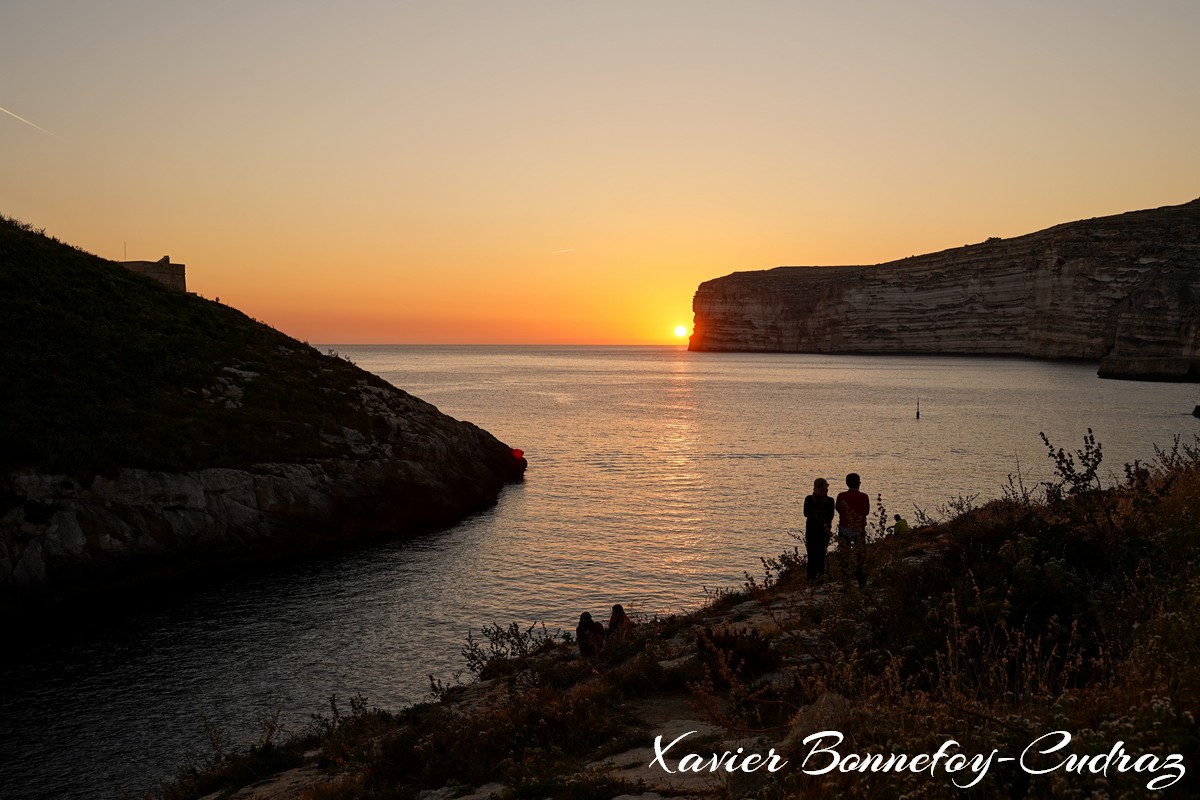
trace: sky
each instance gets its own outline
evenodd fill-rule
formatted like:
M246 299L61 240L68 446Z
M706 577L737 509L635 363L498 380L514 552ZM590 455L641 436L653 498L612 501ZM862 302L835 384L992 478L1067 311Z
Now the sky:
M1038 230L1063 222L1185 202L1200 197L1200 6L1195 0L784 2L681 0L602 2L169 0L3 0L0 20L0 211L105 259L156 260L164 255L187 265L189 288L313 343L671 343L692 322L691 299L700 282L736 271L787 265L870 264Z

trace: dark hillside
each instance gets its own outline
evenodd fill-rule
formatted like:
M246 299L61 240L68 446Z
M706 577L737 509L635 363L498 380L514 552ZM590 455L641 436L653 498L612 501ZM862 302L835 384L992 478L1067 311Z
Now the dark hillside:
M0 222L0 332L6 345L0 353L0 468L29 467L53 471L105 471L121 465L174 471L216 466L245 466L262 461L294 461L338 456L341 449L321 434L340 434L344 425L369 435L375 423L359 404L358 380L387 385L343 360L327 356L227 306L174 290L6 219ZM249 381L237 373L255 373Z
M407 534L449 525L494 503L505 481L519 480L525 465L508 446L469 422L460 422L340 358L323 354L227 306L184 293L58 242L10 219L0 220L0 417L0 594L74 590L83 585L169 574L239 561L286 557L366 538Z

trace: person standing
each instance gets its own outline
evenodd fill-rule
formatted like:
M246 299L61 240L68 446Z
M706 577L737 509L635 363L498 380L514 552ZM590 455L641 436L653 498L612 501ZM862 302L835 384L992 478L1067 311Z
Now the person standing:
M807 580L811 583L820 582L824 574L827 550L830 542L832 522L835 512L835 502L828 494L828 482L823 478L817 478L814 482L813 492L804 499L803 512L805 519L805 542L807 554Z
M838 494L835 505L839 518L838 542L845 558L853 559L855 566L855 575L860 589L866 586L865 561L866 530L870 507L869 496L860 491L861 479L857 473L849 473L846 477L847 490Z

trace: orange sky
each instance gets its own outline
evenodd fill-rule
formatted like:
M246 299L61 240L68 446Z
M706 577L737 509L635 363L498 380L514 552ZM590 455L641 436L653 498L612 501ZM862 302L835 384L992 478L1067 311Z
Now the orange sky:
M306 2L102 3L8 0L0 12L0 206L0 210L107 259L171 259L188 264L189 286L311 342L666 343L691 319L690 301L699 282L734 271L792 264L871 263L1040 229L1064 221L1184 202L1200 195L1200 4L1192 2L833 3L684 1L647 3L477 2L318 3Z

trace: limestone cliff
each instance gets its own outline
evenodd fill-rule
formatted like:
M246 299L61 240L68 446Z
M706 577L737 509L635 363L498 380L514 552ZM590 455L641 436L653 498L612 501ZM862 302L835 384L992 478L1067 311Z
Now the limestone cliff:
M80 587L209 569L220 564L291 556L370 538L404 535L447 525L493 504L506 481L521 480L525 461L485 430L457 420L335 355L319 352L233 309L165 286L55 241L11 220L0 219L0 439L0 602L42 593L69 594Z
M1039 358L1099 360L1102 377L1200 381L1200 199L1186 204L1070 223L1013 239L1000 239L872 266L788 267L737 273L702 283L694 298L695 323L689 349L701 351L770 351L824 353L912 353L1025 355Z
M0 596L49 591L60 593L114 580L125 582L192 571L221 564L288 557L367 539L415 533L448 525L494 504L503 482L520 479L523 467L509 448L478 427L452 419L404 392L363 380L359 386L365 408L387 429L369 436L348 428L332 442L344 448L344 456L289 463L258 463L241 468L211 467L175 472L121 466L107 474L74 475L27 469L8 472L0 515Z

